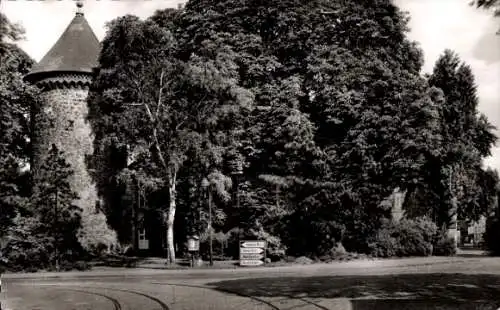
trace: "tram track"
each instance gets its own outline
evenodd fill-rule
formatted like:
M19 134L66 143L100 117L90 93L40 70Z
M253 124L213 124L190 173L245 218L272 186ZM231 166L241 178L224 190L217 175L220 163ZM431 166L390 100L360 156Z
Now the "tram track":
M202 289L214 291L218 291L222 293L239 296L240 297L249 299L266 306L273 310L288 310L305 306L311 306L317 309L326 310L330 310L330 309L315 302L302 297L288 295L284 297L283 301L290 300L296 300L305 304L303 305L297 305L288 307L278 306L267 300L237 291L226 288L216 288L212 286L204 285L187 284L166 282L150 282L150 284L183 288L189 288ZM120 310L124 309L121 300L123 298L116 298L102 292L108 290L111 291L135 295L143 297L153 302L159 306L161 310L171 310L167 304L158 298L137 290L117 288L116 287L100 286L84 286L78 285L74 288L62 287L56 284L46 284L42 286L58 289L57 290L78 292L102 297L110 301L113 305L113 310ZM95 292L95 290L99 290L100 292Z
M82 290L72 289L64 288L61 290L77 292L92 295L99 296L104 298L112 302L114 309L115 310L122 310L122 306L118 300L117 299L105 294L93 292L92 291Z
M240 297L247 298L259 302L268 306L274 310L286 310L279 307L270 302L267 301L261 298L228 289L215 288L210 286L197 285L187 284L171 283L165 282L151 282L150 284L171 286L192 288L205 289L223 292L224 293L236 295ZM322 310L330 310L329 308L325 307L314 302L301 297L291 296L284 296L289 299L298 300Z
M167 304L161 300L155 297L145 293L139 291L126 289L122 289L110 287L86 286L78 286L77 285L78 289L74 288L69 288L61 287L58 285L47 285L48 287L55 288L59 290L79 292L103 297L112 302L115 310L122 310L122 305L118 299L102 293L96 292L93 290L108 290L117 292L121 292L141 296L153 302L161 307L161 310L171 310Z

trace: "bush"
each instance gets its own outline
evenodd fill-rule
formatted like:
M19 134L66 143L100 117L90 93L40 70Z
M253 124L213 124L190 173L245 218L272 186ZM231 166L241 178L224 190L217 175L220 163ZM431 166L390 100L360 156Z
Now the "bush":
M300 256L302 257L299 257L295 259L295 263L300 264L307 265L313 263L313 262L314 261L309 258L304 256Z
M17 272L35 272L39 270L56 270L55 265L56 259L55 242L53 237L47 234L46 230L43 225L37 218L31 217L16 217L14 221L14 225L10 228L5 239L6 243L2 250L2 269ZM81 261L83 254L78 247L74 246L72 251L65 247L68 243L60 242L58 257L59 263L59 269L66 271L75 269L80 270L85 270L90 268L85 262Z
M89 270L91 269L91 265L84 261L77 261L76 263L75 261L73 268L79 271L84 271Z
M286 250L288 255L298 256L319 257L327 257L331 255L331 249L335 247L336 243L343 240L343 235L345 231L345 227L341 221L329 220L333 215L326 215L316 210L320 213L312 212L305 215L302 211L298 211L284 217L281 221L280 233L281 243L286 245Z
M50 238L38 233L40 223L35 218L25 218L17 217L14 224L10 229L6 238L6 244L2 251L2 258L6 269L13 271L28 271L32 272L41 269L49 268L53 260L53 240Z
M373 241L369 243L370 255L377 257L391 257L396 256L400 257L411 256L427 256L432 255L433 249L433 242L435 238L437 230L437 226L427 218L418 218L413 220L409 219L403 219L400 221L388 221L384 222L381 228L378 232Z
M383 228L378 232L374 242L369 243L370 254L375 257L391 257L396 256L399 247L398 240L392 236L392 229L388 228Z
M454 239L447 236L446 236L444 232L438 239L435 244L434 246L434 250L433 254L437 256L452 256L456 254L457 250Z
M285 256L286 251L286 247L283 243L280 237L274 235L266 231L262 226L257 229L250 229L248 236L250 236L250 239L257 240L262 240L267 242L266 257L270 258L272 262L273 261L278 261L282 260Z
M212 240L213 260L224 260L233 256L234 250L229 247L236 247L239 245L233 243L229 244L229 239L232 235L231 231L226 234L221 232L217 232L213 231ZM209 258L210 238L209 231L200 235L200 254L203 260L208 260ZM234 242L234 240L231 241Z
M345 257L349 256L350 253L348 253L342 244L343 243L338 242L330 251L330 255L332 259L336 260L340 259L344 259Z

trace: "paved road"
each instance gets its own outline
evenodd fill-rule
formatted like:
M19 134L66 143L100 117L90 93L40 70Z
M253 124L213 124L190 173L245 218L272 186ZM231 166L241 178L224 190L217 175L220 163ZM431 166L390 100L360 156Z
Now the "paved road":
M369 310L402 309L464 309L497 310L500 306L500 259L481 257L427 258L380 261L360 261L356 262L269 268L254 268L223 270L170 270L128 269L96 270L88 272L7 275L3 276L4 300L3 305L6 309L19 310L154 310L215 310L238 309L242 310L293 309Z

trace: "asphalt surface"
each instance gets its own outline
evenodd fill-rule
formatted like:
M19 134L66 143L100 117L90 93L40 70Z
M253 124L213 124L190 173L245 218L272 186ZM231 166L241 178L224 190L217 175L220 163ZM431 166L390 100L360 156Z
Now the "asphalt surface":
M382 310L417 309L462 309L497 310L500 306L500 259L476 256L447 258L426 258L305 265L268 268L264 267L223 270L165 270L113 268L83 272L23 274L7 274L2 276L2 309L7 310L170 310L282 309Z

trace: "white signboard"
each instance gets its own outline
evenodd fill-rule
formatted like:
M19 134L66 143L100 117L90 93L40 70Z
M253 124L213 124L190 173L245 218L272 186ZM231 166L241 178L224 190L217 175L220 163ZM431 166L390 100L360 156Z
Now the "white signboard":
M193 239L188 239L188 251L199 251L199 240Z
M243 254L259 254L264 252L264 249L260 248L240 248L240 253Z
M261 260L240 260L240 266L257 266L262 265L265 263Z
M240 260L261 260L265 257L264 256L263 254L249 254L241 253L240 256Z
M266 241L243 241L240 246L240 247L245 248L266 248Z
M147 240L139 240L138 243L139 243L138 245L140 250L145 250L149 249L149 240L145 239Z

